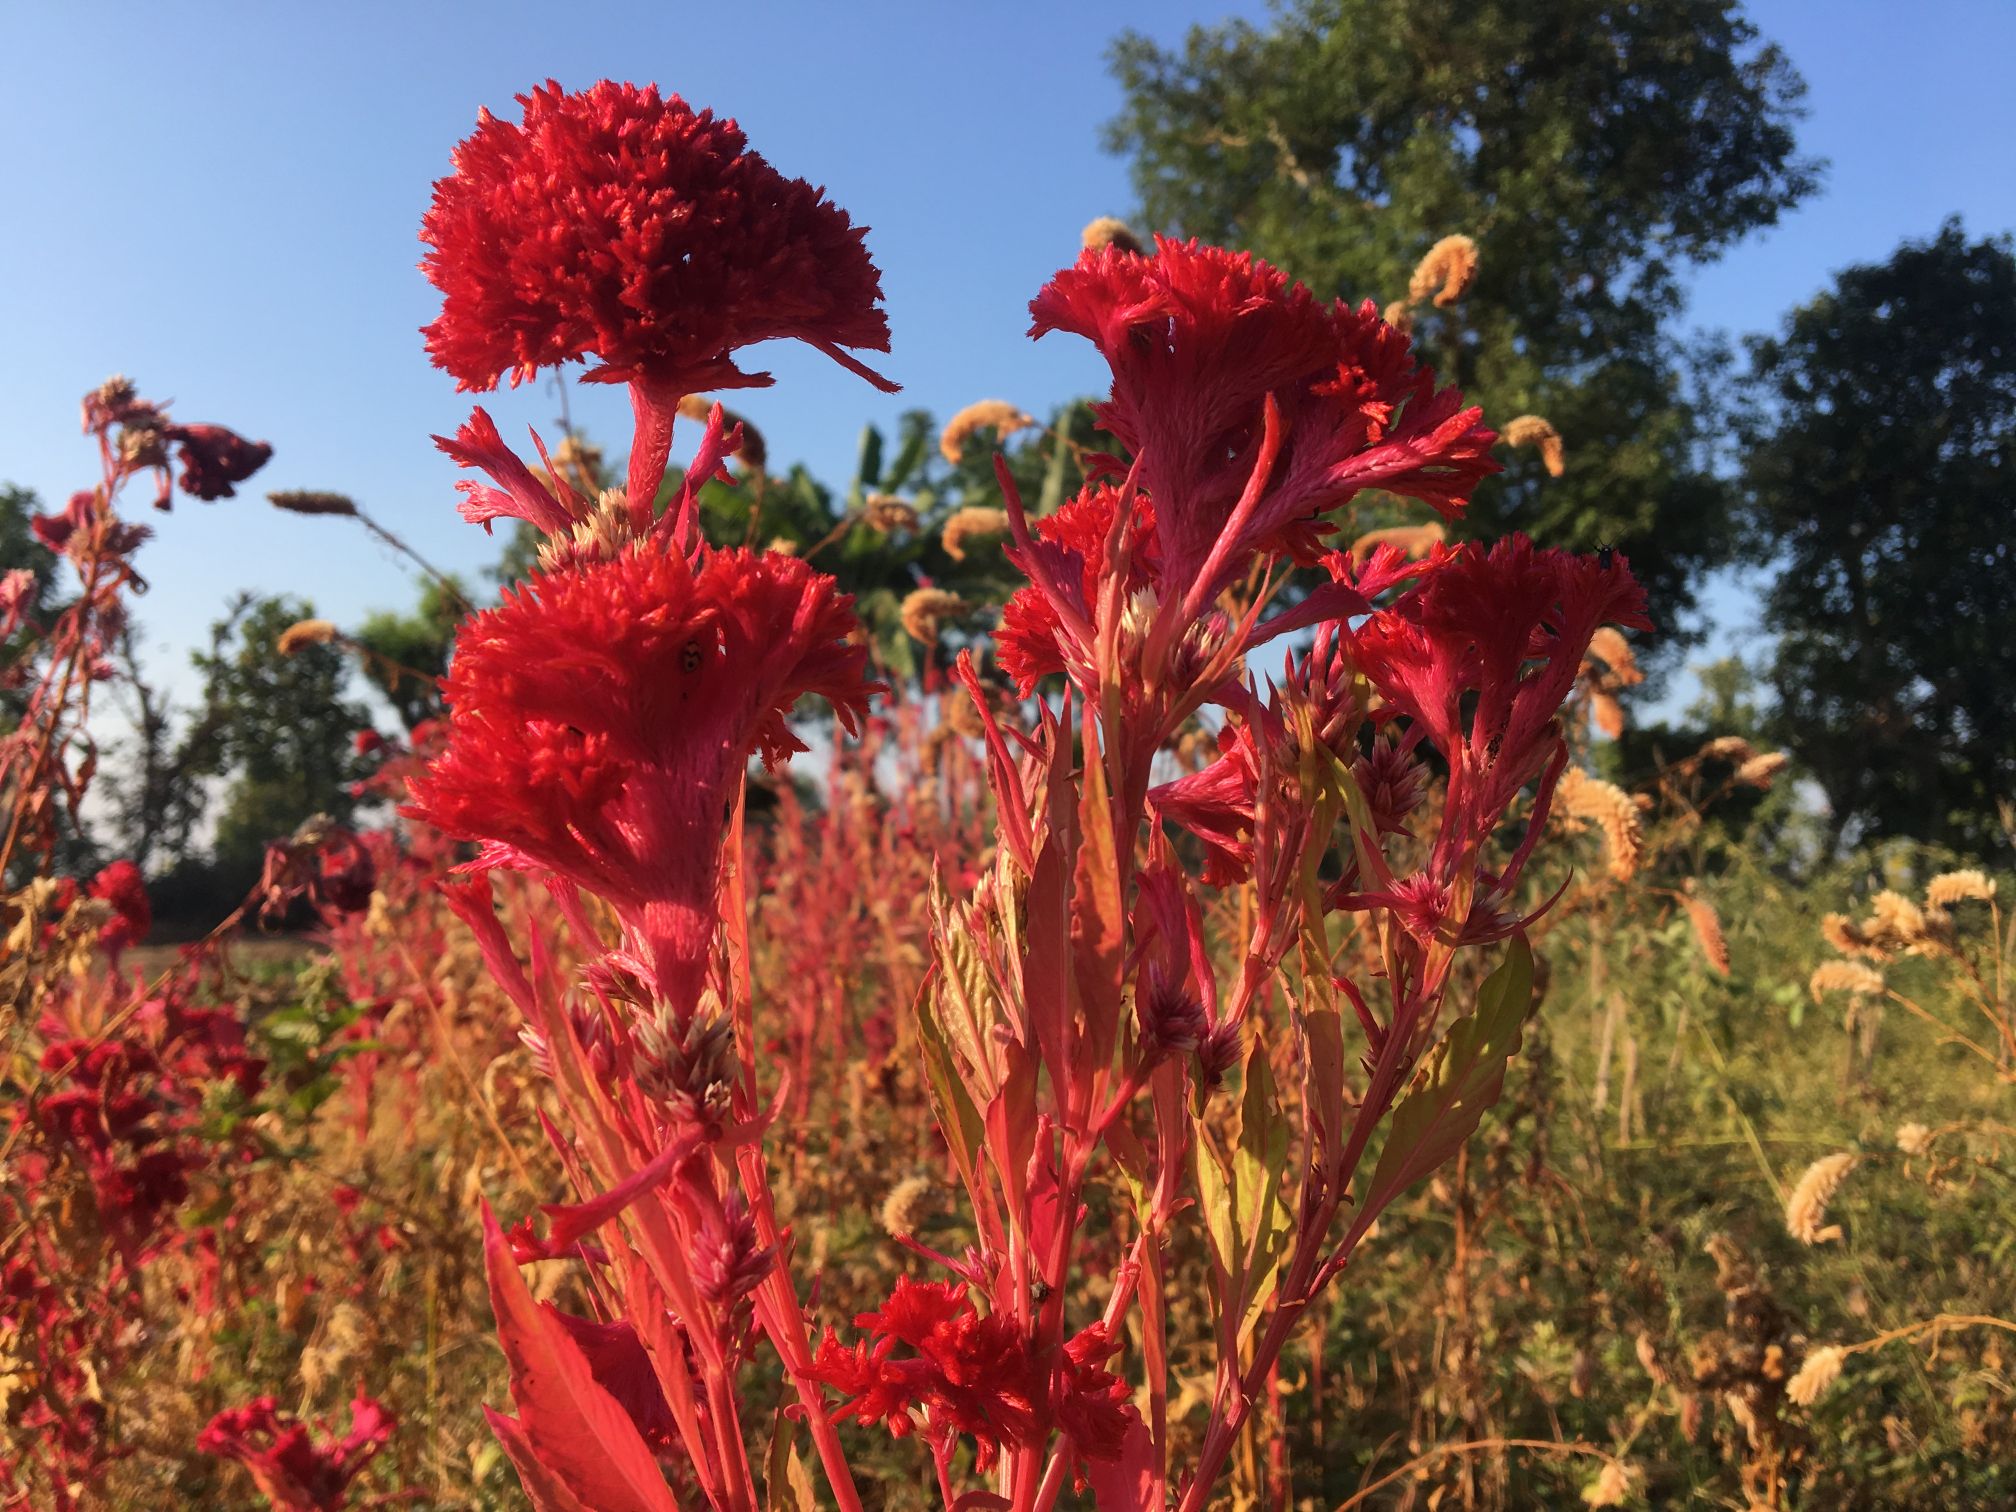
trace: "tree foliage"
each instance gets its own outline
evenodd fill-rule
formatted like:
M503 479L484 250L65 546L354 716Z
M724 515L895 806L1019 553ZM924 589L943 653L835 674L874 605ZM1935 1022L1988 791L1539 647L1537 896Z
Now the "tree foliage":
M451 579L423 581L418 602L410 612L378 611L367 617L351 638L364 650L363 670L367 678L392 707L408 731L444 712L438 680L446 674L456 630L471 604L459 581Z
M343 695L350 671L343 651L330 644L308 644L283 655L278 644L286 628L313 615L312 604L290 598L241 595L225 618L216 624L211 648L193 656L205 684L204 705L184 740L178 767L184 781L229 777L218 812L213 850L218 864L228 869L255 868L268 842L292 833L306 819L319 813L347 821L355 805L349 786L360 775L353 743L355 732L369 723L369 709Z
M1753 341L1752 404L1746 406L1744 476L1752 526L1784 564L1766 599L1767 624L1779 637L1771 672L1784 736L1828 796L1837 830L1876 839L1909 836L1977 853L2005 843L1996 805L2016 794L2016 518L2010 489L2016 474L2016 258L2007 237L1972 241L1951 221L1931 240L1905 244L1886 264L1849 267L1828 292L1791 314L1779 336Z
M1193 30L1175 53L1131 33L1116 42L1111 61L1127 97L1108 144L1130 157L1146 220L1157 228L1252 249L1324 293L1385 303L1405 292L1414 263L1441 236L1462 232L1477 240L1482 266L1468 295L1450 310L1420 309L1416 336L1431 359L1498 423L1527 412L1547 417L1568 442L1567 474L1550 479L1528 451L1476 493L1468 528L1485 535L1521 528L1554 545L1622 547L1649 589L1666 646L1701 572L1728 558L1732 495L1711 464L1727 357L1712 345L1684 346L1669 330L1682 305L1682 275L1800 201L1817 183L1817 165L1797 155L1793 131L1803 84L1779 49L1763 43L1735 4L1701 0L1623 7L1587 0L1306 0L1280 9L1266 30L1241 22Z

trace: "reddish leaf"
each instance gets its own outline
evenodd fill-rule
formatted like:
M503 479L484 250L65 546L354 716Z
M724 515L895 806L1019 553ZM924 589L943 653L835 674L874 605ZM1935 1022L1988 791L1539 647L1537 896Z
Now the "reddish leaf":
M588 1362L563 1325L533 1300L492 1211L483 1209L485 1260L494 1315L510 1371L512 1396L520 1410L519 1447L546 1472L541 1485L556 1484L579 1503L598 1512L678 1512L651 1451L622 1407L594 1378ZM504 1444L517 1464L520 1457L507 1439Z

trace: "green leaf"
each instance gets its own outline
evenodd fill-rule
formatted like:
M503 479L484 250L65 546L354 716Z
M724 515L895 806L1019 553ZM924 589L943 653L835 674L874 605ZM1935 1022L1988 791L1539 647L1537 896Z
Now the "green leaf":
M1282 1186L1289 1139L1288 1122L1283 1115L1266 1047L1256 1039L1247 1057L1239 1142L1233 1159L1234 1192L1241 1234L1245 1236L1246 1250L1243 1260L1241 1336L1248 1334L1273 1292L1277 1273L1295 1227L1293 1216L1283 1196Z
M880 487L883 438L878 428L871 424L864 426L860 441L854 492L857 494Z
M1420 1064L1407 1093L1398 1102L1358 1220L1361 1229L1388 1205L1455 1155L1502 1093L1507 1065L1520 1046L1524 1026L1532 1008L1533 957L1523 937L1514 937L1506 961L1483 985L1475 1012L1456 1021Z

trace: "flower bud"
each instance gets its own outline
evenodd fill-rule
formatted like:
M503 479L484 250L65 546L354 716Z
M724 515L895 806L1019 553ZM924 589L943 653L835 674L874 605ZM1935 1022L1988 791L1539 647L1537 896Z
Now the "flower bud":
M634 1029L636 1043L635 1080L645 1095L662 1105L674 1122L695 1127L716 1136L731 1114L733 1027L726 1018L703 1009L682 1025L663 1008L639 1018Z
M1136 994L1135 1009L1143 1060L1151 1065L1172 1054L1184 1055L1198 1048L1210 1028L1202 1002L1187 990L1182 980L1170 981L1160 969L1150 968L1146 990Z
M724 1202L719 1218L709 1214L702 1222L694 1238L691 1259L693 1279L702 1296L718 1306L728 1306L753 1292L770 1270L775 1256L773 1250L759 1244L756 1228L743 1196L736 1192Z

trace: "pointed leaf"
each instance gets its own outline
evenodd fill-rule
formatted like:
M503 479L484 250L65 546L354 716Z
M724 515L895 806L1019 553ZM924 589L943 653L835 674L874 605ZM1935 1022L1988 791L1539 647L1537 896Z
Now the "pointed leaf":
M596 1380L583 1353L562 1324L532 1299L501 1229L486 1202L483 1209L485 1264L499 1337L510 1368L512 1397L520 1410L521 1446L579 1502L600 1512L678 1512L655 1459L628 1415Z
M497 1440L517 1471L521 1484L536 1512L588 1512L581 1501L543 1465L532 1451L519 1420L498 1412L485 1405L483 1413Z
M1395 1107L1384 1146L1356 1226L1362 1230L1388 1204L1451 1158L1477 1127L1483 1115L1501 1096L1508 1062L1520 1046L1524 1025L1532 1009L1533 961L1525 938L1515 935L1505 963L1484 983L1475 1012L1456 1021L1421 1063L1408 1090Z

